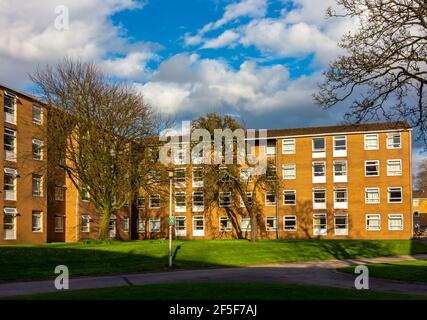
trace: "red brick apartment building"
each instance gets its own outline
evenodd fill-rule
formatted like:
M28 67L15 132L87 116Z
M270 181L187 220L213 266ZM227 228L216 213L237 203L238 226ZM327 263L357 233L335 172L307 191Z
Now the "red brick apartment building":
M264 222L260 226L260 237L278 239L312 238L345 239L410 239L413 232L412 198L411 129L403 122L306 128L269 130L265 153L275 164L283 186L279 193L265 192L262 200L265 205L262 214ZM40 100L28 94L0 85L0 109L3 113L1 147L4 151L1 171L3 185L0 203L3 210L0 222L0 244L22 243L67 242L96 239L99 225L99 217L86 192L79 193L65 175L54 184L46 185L46 157L41 150L44 143L39 135L41 126L45 125L47 115ZM214 239L234 237L233 227L225 211L233 199L232 194L222 194L218 208L209 212L205 211L203 177L197 165L188 166L177 162L175 169L175 182L173 186L173 214L175 218L174 237L184 239ZM110 220L110 238L123 240L157 238L167 238L169 199L159 194L142 195L133 203L116 213ZM239 222L243 232L250 228L249 219L242 216Z

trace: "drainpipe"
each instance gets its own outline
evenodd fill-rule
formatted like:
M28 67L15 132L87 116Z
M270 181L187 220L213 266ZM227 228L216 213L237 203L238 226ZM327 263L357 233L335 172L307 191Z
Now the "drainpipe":
M76 227L76 242L80 241L79 240L79 221L78 217L79 195L79 191L77 188L76 197L76 204L75 209Z
M409 130L408 138L410 162L409 178L410 180L410 214L411 220L410 218L411 224L411 240L414 236L414 230L413 211L413 191L412 193L413 188L412 169L412 129Z

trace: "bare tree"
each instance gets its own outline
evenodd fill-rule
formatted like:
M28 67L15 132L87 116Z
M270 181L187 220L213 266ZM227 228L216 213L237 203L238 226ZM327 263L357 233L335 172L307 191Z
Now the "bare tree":
M37 70L31 78L47 106L48 119L45 133L47 145L49 180L58 178L58 168L68 177L80 192L84 188L89 194L91 200L100 213L101 221L99 239L106 239L111 214L128 204L141 187L145 188L151 179L149 179L158 168L159 164L148 150L158 143L157 135L161 123L139 93L135 92L131 86L122 83L112 82L93 64L69 60L65 60L55 66Z
M344 100L353 100L350 110L346 114L346 119L355 123L372 120L384 119L392 121L407 120L410 125L419 129L419 138L427 145L426 89L427 81L427 2L423 0L336 0L345 13L339 14L328 8L329 17L350 17L358 21L357 29L344 36L339 44L347 53L333 61L325 75L325 80L320 86L320 90L314 97L317 103L327 108L331 107Z
M427 191L427 159L424 159L419 166L419 170L416 176L415 182L417 190L422 190Z
M267 162L265 172L260 174L251 174L254 170L254 165L248 164L239 164L237 160L238 153L242 151L238 149L238 143L235 139L229 145L225 139L221 142L223 151L227 148L232 148L233 156L233 160L231 164L224 163L218 164L209 164L204 166L204 178L205 202L208 207L218 208L221 200L221 196L225 192L231 192L232 195L231 204L224 209L231 220L236 231L237 237L242 237L243 234L238 222L238 216L250 217L250 237L251 241L256 241L258 237L259 223L262 218L262 211L265 206L263 202L265 192L273 192L277 196L277 192L280 180L277 176L276 168L274 162ZM204 129L208 130L211 136L211 151L218 152L214 147L214 129L224 130L229 129L233 131L237 129L244 129L242 125L230 116L223 116L212 113L199 118L193 122L192 129Z

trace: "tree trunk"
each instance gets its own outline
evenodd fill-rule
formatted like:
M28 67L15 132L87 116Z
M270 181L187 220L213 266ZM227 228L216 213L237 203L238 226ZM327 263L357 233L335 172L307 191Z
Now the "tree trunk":
M256 242L257 240L257 224L256 215L254 211L250 212L250 216L251 232L251 242Z
M111 214L111 210L107 209L103 209L102 211L102 215L101 219L99 235L99 240L107 240L109 237L109 226Z

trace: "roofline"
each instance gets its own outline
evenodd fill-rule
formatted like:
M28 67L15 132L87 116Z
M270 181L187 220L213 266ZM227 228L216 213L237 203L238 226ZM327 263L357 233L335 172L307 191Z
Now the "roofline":
M26 97L41 104L45 105L45 103L39 98L24 91L10 87L5 85L0 82L0 87L4 88L6 92L7 91L11 91L15 93Z

